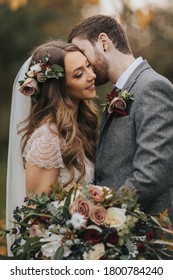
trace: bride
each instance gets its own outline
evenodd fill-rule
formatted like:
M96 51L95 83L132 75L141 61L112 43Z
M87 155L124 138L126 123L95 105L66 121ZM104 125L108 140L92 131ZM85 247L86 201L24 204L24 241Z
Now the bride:
M22 67L18 74L14 83L12 101L9 141L7 177L6 222L6 229L13 228L13 212L16 207L22 205L25 197L31 189L38 194L45 192L49 192L52 184L59 181L64 187L73 181L87 184L92 182L94 170L95 149L98 135L98 111L91 99L95 98L96 94L95 87L95 75L85 55L74 45L60 41L50 41L34 49L31 56ZM10 255L10 246L13 241L12 236L7 236L7 242L8 254Z

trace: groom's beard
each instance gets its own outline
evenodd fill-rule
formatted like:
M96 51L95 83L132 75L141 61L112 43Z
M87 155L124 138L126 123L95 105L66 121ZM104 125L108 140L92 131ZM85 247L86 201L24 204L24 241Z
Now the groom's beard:
M104 57L99 51L95 50L95 61L93 65L94 71L96 75L96 80L95 82L96 86L104 84L108 82L109 81L108 74L109 67L107 62Z

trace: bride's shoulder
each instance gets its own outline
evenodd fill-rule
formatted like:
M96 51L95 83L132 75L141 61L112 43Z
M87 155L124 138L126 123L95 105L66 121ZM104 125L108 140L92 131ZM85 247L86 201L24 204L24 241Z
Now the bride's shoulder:
M43 123L45 124L41 124L38 128L36 128L30 137L28 141L30 144L36 141L38 142L38 141L51 143L54 142L61 141L61 137L59 137L58 131L55 123Z
M29 151L36 148L40 150L43 149L43 150L47 148L48 146L49 148L51 147L55 149L60 149L60 146L61 140L58 134L57 128L55 123L44 123L34 130L34 131L28 140L26 144L24 154L25 154Z
M26 144L26 145L23 152L23 157L32 165L36 165L40 167L49 168L53 167L57 168L62 167L64 166L62 158L61 149L61 143L56 126L56 124L50 123L52 124L47 123L43 123L45 124L40 125L33 133Z
M41 136L46 135L44 136L48 136L50 135L56 137L58 136L58 133L57 128L55 123L45 123L41 124L38 128L37 127L34 131L31 136L32 137L38 136L37 137L40 135Z

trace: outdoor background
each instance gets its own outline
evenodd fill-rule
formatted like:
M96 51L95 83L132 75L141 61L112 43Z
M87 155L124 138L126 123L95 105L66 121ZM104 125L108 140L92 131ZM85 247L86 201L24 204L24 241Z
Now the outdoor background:
M66 40L68 34L72 27L84 18L96 14L108 14L119 19L126 29L129 37L133 53L135 57L141 56L147 59L149 63L156 71L165 76L173 82L173 0L128 0L124 1L118 0L24 0L0 0L0 98L0 227L5 227L5 206L6 184L6 172L9 124L11 100L11 96L13 81L20 67L29 55L29 51L34 47L50 38L54 39L59 38ZM97 92L99 97L96 101L99 106L103 103L105 95L112 85L108 84L97 88ZM6 254L5 238L0 238L0 254Z

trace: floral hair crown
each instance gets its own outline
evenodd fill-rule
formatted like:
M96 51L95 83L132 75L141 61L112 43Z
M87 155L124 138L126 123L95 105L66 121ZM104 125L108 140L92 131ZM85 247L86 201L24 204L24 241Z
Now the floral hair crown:
M56 64L50 65L48 64L50 56L48 53L43 59L38 62L32 62L32 64L28 71L28 72L25 73L25 77L23 81L19 81L20 86L19 91L23 94L27 96L32 96L34 102L34 98L36 102L37 98L39 91L38 83L44 83L46 80L51 78L56 79L60 79L58 78L64 77L64 71L62 67Z

